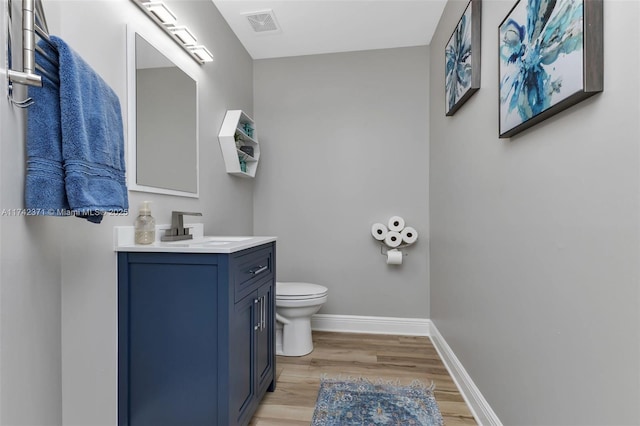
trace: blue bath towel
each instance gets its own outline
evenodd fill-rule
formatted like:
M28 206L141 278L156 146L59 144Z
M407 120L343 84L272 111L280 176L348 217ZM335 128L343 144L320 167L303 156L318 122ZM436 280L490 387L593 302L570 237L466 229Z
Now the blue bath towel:
M116 94L96 72L60 38L51 35L51 40L57 48L59 55L60 101L62 139L62 155L64 160L66 192L70 207L74 212L91 217L102 212L125 212L128 208L128 196L125 177L124 142L122 118L119 100Z
M36 102L29 107L27 122L27 165L25 185L25 207L35 214L54 215L66 215L69 210L65 187L63 162L59 88L58 83L52 80L49 75L58 76L58 68L36 51L36 62L44 68L47 73L41 73L43 84L41 88L35 87L29 89L29 95ZM57 60L58 56L57 52L44 42L38 43L49 58Z
M56 46L59 68L53 73L59 77L58 103L59 107L58 122L55 122L55 100L51 93L38 93L32 108L41 102L41 107L53 110L42 116L43 120L36 116L38 109L29 112L29 142L36 145L28 148L30 180L34 183L43 171L50 175L54 174L54 164L44 165L37 154L41 151L54 151L59 145L61 153L54 152L49 158L58 165L57 159L61 157L64 174L64 196L60 195L59 183L49 187L34 188L32 184L26 187L26 198L59 203L65 197L69 208L74 215L99 223L104 212L116 213L128 211L128 197L125 176L123 125L119 100L116 94L92 68L60 38L50 35L51 42ZM59 127L60 144L53 143L51 130ZM53 66L46 61L39 63L49 73ZM46 205L36 206L45 209L57 209L57 203L53 207ZM47 49L47 55L51 49L41 41L40 46ZM43 90L35 88L31 92ZM43 80L48 80L45 74ZM56 89L53 83L51 89Z

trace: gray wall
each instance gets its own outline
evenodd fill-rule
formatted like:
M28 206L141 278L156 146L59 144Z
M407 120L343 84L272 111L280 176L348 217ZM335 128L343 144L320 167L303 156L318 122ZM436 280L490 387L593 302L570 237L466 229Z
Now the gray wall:
M252 61L210 0L176 0L167 2L176 14L215 55L216 61L203 67L196 65L129 0L80 1L61 0L44 3L51 33L61 36L88 62L119 95L126 127L127 110L126 59L126 23L135 23L186 57L196 70L194 76L200 81L200 173L201 195L199 199L130 192L131 215L121 217L107 216L99 226L76 218L0 217L0 248L2 255L0 274L1 317L0 358L0 423L10 425L116 425L117 365L116 255L113 251L113 225L132 225L141 200L151 200L153 213L159 223L169 223L171 210L201 211L206 233L225 235L253 233L253 182L226 175L217 137L226 109L242 109L252 113L253 94ZM2 144L0 150L1 208L23 207L24 146L23 119L19 110L0 101Z
M25 151L24 146L26 116L23 110L12 107L3 95L0 107L0 215L0 425L45 425L60 424L62 419L61 370L61 328L60 324L61 276L61 234L55 219L28 217L19 211L24 207L23 196ZM6 64L6 0L0 3L0 64ZM14 49L20 48L21 21L13 18ZM13 16L20 16L21 2L13 2ZM24 88L17 88L16 99L24 99L26 95ZM21 64L13 62L16 68Z
M444 47L467 3L458 0L449 2L431 45L430 88L431 121L430 206L431 228L431 317L503 423L510 425L605 425L639 424L640 377L639 254L639 82L628 73L639 68L638 2L604 1L605 91L507 141L498 139L497 28L512 6L512 2L483 1L482 87L451 119L444 116Z
M284 281L308 281L329 287L329 298L321 313L424 318L429 318L428 247L428 78L429 55L427 46L340 54L334 54L254 61L254 105L258 134L263 148L257 173L254 197L254 228L257 235L278 235L278 279ZM400 215L423 236L409 250L402 266L388 266L378 244L369 233L374 222L386 222L392 215Z

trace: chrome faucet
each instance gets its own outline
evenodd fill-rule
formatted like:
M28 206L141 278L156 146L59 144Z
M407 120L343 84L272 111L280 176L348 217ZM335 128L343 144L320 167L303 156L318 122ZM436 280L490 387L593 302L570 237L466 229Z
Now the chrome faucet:
M175 241L192 239L194 237L190 233L189 228L185 228L183 218L184 215L195 216L202 216L202 213L196 212L192 212L172 211L171 228L165 231L165 235L161 237L161 241Z

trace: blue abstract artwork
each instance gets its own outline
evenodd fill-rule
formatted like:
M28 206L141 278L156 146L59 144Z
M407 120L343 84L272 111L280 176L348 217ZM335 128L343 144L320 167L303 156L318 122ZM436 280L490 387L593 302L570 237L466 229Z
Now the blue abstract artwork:
M520 0L514 7L499 27L500 121L500 137L510 136L537 122L527 123L536 117L552 110L555 105L561 104L576 94L584 92L584 2L590 0Z
M446 94L446 115L451 116L479 87L479 75L480 71L479 60L479 42L475 42L474 37L479 38L479 15L480 11L479 0L472 0L467 6L445 48L445 68L446 78L445 82Z

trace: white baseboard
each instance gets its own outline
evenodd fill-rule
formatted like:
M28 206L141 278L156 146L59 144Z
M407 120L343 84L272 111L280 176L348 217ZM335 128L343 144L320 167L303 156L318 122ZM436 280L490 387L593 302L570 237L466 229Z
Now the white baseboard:
M313 330L339 332L425 336L429 336L438 353L479 425L496 426L502 426L501 422L470 377L443 337L430 319L359 316L347 315L317 314L311 318L311 326Z
M356 316L349 315L316 314L312 316L311 323L312 330L325 331L381 334L407 335L420 336L429 336L429 328L431 321L427 319L385 317Z
M435 325L429 320L430 337L439 355L457 386L479 425L503 426L501 422L484 397L451 349Z

